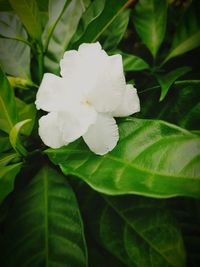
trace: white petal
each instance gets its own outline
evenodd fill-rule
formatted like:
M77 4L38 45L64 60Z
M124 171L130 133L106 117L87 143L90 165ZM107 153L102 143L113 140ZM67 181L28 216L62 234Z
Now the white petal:
M127 83L125 92L122 98L122 100L119 106L110 114L115 117L121 117L128 116L132 114L140 111L140 103L137 91L132 85L128 84Z
M119 104L125 88L126 86L123 70L122 58L121 55L117 55L113 56L109 56L102 58L102 61L96 62L99 64L98 68L94 68L93 73L95 69L98 69L98 74L96 78L96 84L92 91L89 93L89 97L98 112L110 112L116 109ZM94 75L91 77L95 77L95 73Z
M60 62L61 73L62 77L68 77L69 73L70 75L74 73L74 70L78 69L77 68L79 58L78 53L76 50L70 50L65 52L63 57L61 61Z
M68 111L69 112L60 112L59 115L58 120L60 129L62 133L62 138L67 142L72 142L74 141L86 133L90 125L94 123L96 120L97 114L93 107L89 105L84 104L80 104L81 105L77 106L77 109L72 112Z
M47 115L40 118L39 123L39 135L44 143L45 144L50 147L53 148L58 148L64 145L67 145L67 142L64 141L62 137L62 133L60 130L58 121L58 117L57 113L52 112Z
M102 155L106 154L107 153L113 149L116 145L118 141L119 137L118 128L114 118L104 114L98 114L97 120L96 120L95 124L91 125L86 133L87 134L84 134L83 138L87 145L89 146L90 150L97 154Z
M79 52L84 55L86 55L88 52L88 54L100 52L102 49L102 48L99 42L95 42L97 43L84 43L79 46L78 52Z
M42 109L46 111L57 111L61 109L61 108L65 106L65 85L63 79L55 75L49 73L45 73L43 77L42 81L36 96L36 100L35 102L37 109Z

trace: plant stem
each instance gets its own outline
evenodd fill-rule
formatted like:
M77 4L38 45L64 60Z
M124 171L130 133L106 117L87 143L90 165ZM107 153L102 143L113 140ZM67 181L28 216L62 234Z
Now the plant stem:
M39 43L37 46L36 53L37 51L37 55L38 71L38 83L40 84L41 81L43 76L43 70L44 64L43 60L44 62L43 50L41 45Z

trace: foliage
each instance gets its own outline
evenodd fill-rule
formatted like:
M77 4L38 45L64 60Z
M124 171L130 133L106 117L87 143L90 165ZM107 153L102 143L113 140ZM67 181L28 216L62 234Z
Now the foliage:
M200 141L199 137L200 91L200 63L196 60L200 55L200 22L199 18L200 2L196 0L191 1L125 0L76 0L8 1L0 0L0 197L0 241L2 266L57 266L84 267L88 266L131 267L170 267L199 266L200 228ZM45 72L59 73L59 63L66 50L76 49L81 43L99 41L108 54L121 53L128 83L135 84L141 101L141 112L129 118L119 119L120 141L114 150L104 156L98 156L89 151L81 139L67 146L57 149L49 149L43 145L38 135L38 118L44 114L37 112L34 104L36 93Z

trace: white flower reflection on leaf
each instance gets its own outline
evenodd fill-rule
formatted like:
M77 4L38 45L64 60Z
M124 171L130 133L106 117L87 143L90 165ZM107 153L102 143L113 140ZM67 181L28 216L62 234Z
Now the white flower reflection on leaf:
M82 136L84 140L91 150L96 154L103 155L112 150L116 145L119 138L118 127L113 117L121 117L130 115L140 110L140 104L136 89L131 85L127 85L125 80L121 55L108 56L99 43L81 44L78 51L74 50L65 52L64 56L60 63L62 78L47 72L44 76L36 97L36 108L49 112L46 116L41 117L39 121L39 134L44 143L51 148L57 148L66 145Z

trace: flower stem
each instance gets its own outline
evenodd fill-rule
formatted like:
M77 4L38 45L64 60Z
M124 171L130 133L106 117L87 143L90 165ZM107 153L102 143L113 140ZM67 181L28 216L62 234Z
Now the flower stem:
M44 60L43 49L41 45L39 44L37 44L36 51L37 56L38 70L38 83L40 84L41 81L43 76L44 64Z

